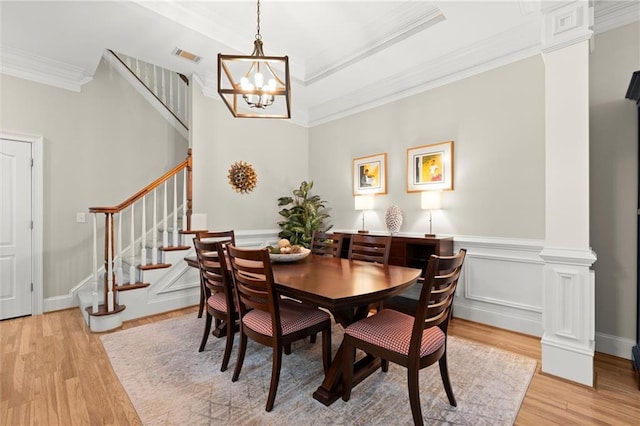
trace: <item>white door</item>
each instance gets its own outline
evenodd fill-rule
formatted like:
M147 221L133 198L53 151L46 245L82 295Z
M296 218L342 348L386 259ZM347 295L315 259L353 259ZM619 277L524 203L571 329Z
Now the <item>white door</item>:
M31 160L32 156L30 143L4 139L0 139L0 319L5 319L32 314L32 227Z

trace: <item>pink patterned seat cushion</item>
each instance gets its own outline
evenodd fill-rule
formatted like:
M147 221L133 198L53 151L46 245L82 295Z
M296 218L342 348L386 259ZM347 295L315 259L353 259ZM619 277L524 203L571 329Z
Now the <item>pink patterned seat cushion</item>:
M331 318L326 312L315 308L311 308L289 299L283 299L279 301L280 309L280 317L282 329L282 334L286 335L320 323ZM261 334L265 335L272 336L272 327L271 314L265 311L254 309L244 315L242 319L243 325Z
M404 355L408 355L411 335L414 322L414 317L389 309L383 309L376 314L352 324L345 329L345 333L358 339ZM420 358L432 353L439 349L445 342L445 335L440 328L436 327L431 327L423 331L420 350Z
M226 313L227 309L225 297L224 293L219 292L213 294L208 298L207 303L209 306L218 311Z

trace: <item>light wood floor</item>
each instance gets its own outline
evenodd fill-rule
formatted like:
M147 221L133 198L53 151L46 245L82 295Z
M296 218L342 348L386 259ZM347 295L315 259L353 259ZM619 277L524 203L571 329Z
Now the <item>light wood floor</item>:
M89 332L77 308L43 315L0 321L0 425L135 425L141 423L127 396L113 372L98 335ZM594 389L567 382L541 373L539 367L531 383L516 421L517 425L546 425L555 424L640 425L640 393L630 361L597 353L595 360L597 385ZM538 338L518 334L463 320L453 319L451 327L452 335L477 341L540 360L540 344ZM123 327L127 328L179 316L187 313L195 317L198 310L194 307L126 323ZM144 369L144 359L139 365Z

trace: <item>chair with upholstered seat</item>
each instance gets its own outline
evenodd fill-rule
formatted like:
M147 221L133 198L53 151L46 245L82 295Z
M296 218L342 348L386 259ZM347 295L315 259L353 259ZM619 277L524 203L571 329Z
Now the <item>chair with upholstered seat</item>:
M331 320L329 314L321 310L287 298L281 298L274 283L273 273L268 249L242 249L227 244L227 251L230 260L235 292L240 310L240 342L236 365L232 378L233 382L237 381L241 371L249 337L259 343L273 348L271 380L265 411L272 411L278 386L281 367L283 347L290 346L292 342L314 335L318 332L322 331L322 357L324 372L328 371L331 358Z
M343 241L343 235L340 234L328 233L317 231L313 235L310 249L312 254L325 256L340 257Z
M202 231L197 234L195 238L197 239L211 241L219 241L223 243L223 244L230 243L235 245L235 234L233 230L228 231ZM205 295L204 280L203 282L202 275L200 280L201 286L199 306L198 318L201 318L203 313L206 300ZM216 322L215 326L218 327L219 323L216 318Z
M379 236L355 234L351 236L348 252L348 258L352 260L357 260L380 263L383 264L388 264L392 238L389 236Z
M417 283L404 292L390 298L384 300L382 304L384 308L397 310L406 314L414 316L416 313L420 297L424 282L424 274L418 281ZM446 268L449 266L449 262L442 260L440 263L440 270L436 273L439 275L443 275L452 271Z
M226 323L226 344L220 371L226 371L229 361L235 333L236 324L239 318L238 311L235 305L232 284L232 279L227 266L223 244L219 241L210 241L193 238L201 275L205 287L206 315L205 327L199 351L203 352L211 330L212 318Z
M382 309L376 314L356 322L345 328L343 344L344 351L343 364L343 401L349 401L352 389L354 359L356 349L381 358L383 372L388 371L389 361L407 368L409 399L415 425L423 425L423 419L420 405L419 384L419 371L438 361L442 380L450 405L457 405L449 378L446 354L447 333L453 298L466 253L464 248L456 256L440 257L433 254L430 258L424 276L424 283L415 317L390 309ZM445 275L438 275L439 270L450 270Z

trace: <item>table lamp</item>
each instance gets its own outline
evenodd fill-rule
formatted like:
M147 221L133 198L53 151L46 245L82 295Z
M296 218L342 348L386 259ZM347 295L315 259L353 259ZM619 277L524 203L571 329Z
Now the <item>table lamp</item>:
M357 231L360 234L365 234L370 232L365 229L364 220L365 214L365 210L372 210L374 207L374 195L358 195L354 197L355 206L355 210L362 211L362 229Z
M427 237L435 237L435 234L432 233L432 211L437 210L441 208L441 195L440 191L425 191L421 193L421 209L429 211L429 233L424 235Z

